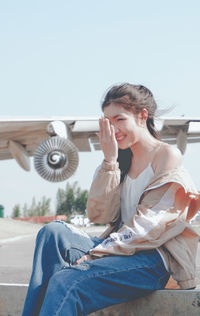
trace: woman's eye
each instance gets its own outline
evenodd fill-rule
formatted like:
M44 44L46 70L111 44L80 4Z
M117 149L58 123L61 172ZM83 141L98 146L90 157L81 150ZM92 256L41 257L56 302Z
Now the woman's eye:
M122 121L124 119L122 118L118 118L117 121Z

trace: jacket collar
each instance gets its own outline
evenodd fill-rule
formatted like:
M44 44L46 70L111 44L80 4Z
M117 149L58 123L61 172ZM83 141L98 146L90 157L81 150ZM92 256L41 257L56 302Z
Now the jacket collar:
M187 193L189 192L191 193L198 194L198 192L195 187L193 182L189 174L186 169L182 166L181 167L170 170L159 174L155 174L153 178L152 178L150 182L146 187L144 191L148 191L152 189L154 189L168 183L177 183L181 185L184 189L186 194Z

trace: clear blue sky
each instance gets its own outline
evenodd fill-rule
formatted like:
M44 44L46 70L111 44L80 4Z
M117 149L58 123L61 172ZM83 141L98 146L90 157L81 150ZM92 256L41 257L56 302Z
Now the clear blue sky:
M0 94L1 116L48 116L52 115L87 116L100 116L100 101L105 91L110 85L125 81L144 84L152 90L160 108L175 106L174 110L167 115L200 116L199 105L200 43L199 39L200 29L200 1L170 0L166 1L102 0L68 1L36 0L32 1L18 0L0 1ZM33 169L28 173L19 168L15 161L1 161L0 166L1 179L0 186L1 197L0 201L5 207L5 215L10 214L13 206L17 203L23 205L26 201L30 206L33 195L38 199L45 195L52 198L52 209L55 209L55 197L58 187L65 187L66 183L55 184L49 183L39 177ZM80 164L75 176L70 179L70 183L78 181L82 189L89 188L94 169L100 163L102 156L101 152L80 153ZM200 189L200 180L197 174L200 143L188 146L184 159L184 164L192 175L196 184Z

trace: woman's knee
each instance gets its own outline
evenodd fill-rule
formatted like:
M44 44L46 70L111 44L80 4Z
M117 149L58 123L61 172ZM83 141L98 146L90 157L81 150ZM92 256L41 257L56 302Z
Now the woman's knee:
M37 240L41 238L45 238L56 237L60 235L61 234L66 233L66 230L65 223L63 223L58 221L54 221L52 222L47 224L43 227L42 227L38 233L37 238Z

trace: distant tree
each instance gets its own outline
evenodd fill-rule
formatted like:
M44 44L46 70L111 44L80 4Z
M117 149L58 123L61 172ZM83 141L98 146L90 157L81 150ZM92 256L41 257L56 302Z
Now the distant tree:
M39 216L36 208L37 208L36 204L36 200L34 196L32 199L32 202L30 208L28 208L28 215L26 215L30 217L35 216Z
M57 192L56 199L56 213L59 214L71 215L74 211L75 212L83 214L85 213L86 204L88 196L88 192L87 190L83 190L79 187L77 182L74 182L72 185L68 183L67 182L65 190L59 188Z
M23 207L23 215L24 217L28 217L29 216L28 213L28 206L26 202Z
M32 198L32 202L30 207L28 207L26 203L24 204L23 211L24 217L42 216L43 216L47 215L51 213L50 207L51 199L44 196L43 196L41 200L42 201L36 202L36 201L35 197Z
M13 218L20 217L21 216L20 205L18 204L16 204L13 208L12 216Z
M60 188L59 188L56 195L56 213L62 215L62 214L66 214L66 197L65 190Z
M88 192L87 190L81 191L79 187L79 191L78 189L77 194L75 201L75 209L76 211L82 213L80 214L85 214L86 205L88 197Z
M66 210L67 214L72 214L73 210L74 210L75 198L76 190L75 192L76 186L77 185L70 186L72 185L68 184L66 186Z
M38 207L40 211L40 215L43 216L45 216L51 213L50 207L51 199L49 198L45 198L47 197L43 196L41 201L38 203Z
M74 209L75 197L76 191L76 187L77 183L76 182L72 185L71 186L68 182L66 185L66 188L64 189L58 189L58 191L56 197L57 201L56 208L56 213L59 214L71 215Z

